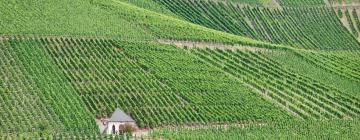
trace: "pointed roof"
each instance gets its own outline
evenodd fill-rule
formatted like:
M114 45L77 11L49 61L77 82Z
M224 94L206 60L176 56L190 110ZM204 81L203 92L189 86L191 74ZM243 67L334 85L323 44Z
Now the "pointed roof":
M112 115L110 119L109 118L109 122L135 122L132 118L121 110L122 109L117 108L113 114Z

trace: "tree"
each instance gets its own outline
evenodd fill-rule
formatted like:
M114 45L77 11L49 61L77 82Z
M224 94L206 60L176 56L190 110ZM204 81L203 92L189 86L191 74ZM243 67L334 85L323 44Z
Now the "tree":
M120 133L132 134L134 131L134 127L130 124L126 124L124 125L120 125L119 128L120 132L121 131Z

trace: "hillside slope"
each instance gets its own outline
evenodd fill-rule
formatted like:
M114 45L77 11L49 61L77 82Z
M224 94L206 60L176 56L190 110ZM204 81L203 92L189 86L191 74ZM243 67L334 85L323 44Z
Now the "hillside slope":
M8 1L0 4L3 12L9 14L2 14L0 28L0 33L11 35L22 34L45 35L74 36L101 36L110 38L114 38L126 40L132 40L149 41L161 38L185 40L200 40L216 42L248 44L256 45L270 45L265 43L248 38L234 35L202 27L167 15L161 14L118 0L112 0L60 1L39 1L34 2L30 1Z
M360 116L360 95L359 44L355 35L342 24L338 16L331 7L322 7L322 1L300 0L296 1L282 0L275 1L265 0L250 1L246 0L211 1L197 0L68 0L61 1L49 0L35 0L27 1L13 0L0 3L0 18L0 107L0 139L115 139L112 135L101 135L95 121L110 117L115 108L120 108L134 119L140 129L145 129L146 137L150 139L163 138L175 139L194 138L212 139L265 138L320 138L324 135L353 138L358 135L358 120ZM265 7L268 2L279 2L281 7ZM347 133L341 130L354 130Z
M274 43L275 44L281 44L297 48L330 50L355 49L359 49L360 46L355 37L350 34L338 19L335 12L330 8L321 7L315 8L299 7L275 9L271 8L242 6L230 3L206 1L196 0L198 1L180 0L173 1L169 0L154 0L165 6L174 13L190 22L205 26L206 27L230 33L235 35L246 36L255 39Z
M152 35L148 33L142 28L132 24L124 18L120 18L109 10L106 10L107 6L96 5L90 0L81 1L79 0L67 0L63 1L49 0L36 0L28 1L17 0L13 1L4 1L0 3L1 12L6 14L1 14L1 19L0 33L5 34L31 34L54 35L73 35L94 36L98 35L107 36L114 36L123 38L152 39Z
M83 108L85 104L80 100L80 96L77 95L73 87L66 81L64 76L45 52L39 48L40 45L38 41L30 40L9 39L1 42L1 54L2 58L1 69L1 79L2 83L0 87L1 101L2 99L1 106L2 114L0 118L4 122L0 124L0 128L3 130L15 131L25 131L23 132L33 131L37 132L43 129L48 129L55 132L68 131L92 133L99 131L93 120L93 115L85 108Z

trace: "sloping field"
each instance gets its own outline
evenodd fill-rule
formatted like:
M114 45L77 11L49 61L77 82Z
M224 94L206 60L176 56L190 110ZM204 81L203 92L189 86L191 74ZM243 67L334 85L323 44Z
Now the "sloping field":
M298 7L305 6L310 7L323 6L325 5L325 1L323 0L279 0L279 3L283 6L292 6L296 7L294 6Z
M104 117L109 116L116 107L120 107L134 117L141 127L152 127L165 125L198 123L233 122L252 120L260 120L290 118L285 112L273 107L270 103L266 101L260 96L241 86L241 82L233 78L229 77L220 71L209 66L201 62L195 57L183 50L174 46L152 45L139 43L135 44L130 43L116 43L112 40L94 39L52 38L49 37L30 40L32 42L37 42L36 49L51 57L42 61L53 61L53 67L62 70L63 80L67 83L71 83L73 87L73 96L80 97L88 107L82 109L89 110L94 114L91 116ZM215 80L216 77L222 77L222 80ZM185 68L181 62L188 63ZM167 62L160 62L167 58ZM185 77L178 77L179 73ZM150 48L157 46L155 50Z
M199 26L170 16L144 9L122 1L112 0L71 1L71 2L64 1L62 2L52 0L36 5L30 1L15 1L0 3L3 12L8 14L2 14L1 26L0 30L1 34L10 35L26 34L35 35L85 36L86 37L96 36L100 36L108 38L113 38L125 40L146 41L156 40L158 38L186 40L198 40L214 42L247 44L260 45L270 45L263 42L240 36L233 35ZM71 7L74 5L81 5L77 8ZM47 12L50 16L43 15ZM100 17L98 14L105 15ZM33 17L33 19L28 18Z
M42 0L36 0L28 1L16 0L14 1L4 1L0 3L1 12L7 14L1 14L0 28L1 34L18 34L63 35L81 35L92 36L96 35L109 36L116 36L122 38L133 39L131 38L142 39L151 39L153 36L144 29L130 23L132 22L124 18L119 18L116 12L112 12L107 9L106 5L101 5L94 1L67 0L63 1L49 0L48 1Z
M322 83L327 84L330 86L338 88L339 90L357 97L359 96L360 89L358 80L354 76L353 78L349 72L352 71L351 73L357 73L350 69L358 69L357 64L358 66L358 51L349 52L333 51L316 52L302 51L297 53L293 52L288 52L284 53L281 51L273 53L268 53L264 54L267 59L271 59L281 64L285 68L291 71L295 71L302 74L312 78L316 79ZM336 58L338 59L326 59L332 57ZM346 71L343 69L348 69Z
M357 9L352 9L350 6L349 8L344 6L341 6L337 8L337 14L339 18L342 23L355 37L359 39L360 27L360 22L359 17L360 11Z
M173 1L165 0L157 0L162 4L169 8L172 12L181 16L190 22L202 25L206 27L238 35L244 36L277 44L282 44L298 48L313 49L325 49L329 50L340 49L359 49L359 44L352 35L347 32L338 19L335 12L329 8L311 8L303 7L299 8L295 7L293 8L273 9L258 7L243 7L229 3L203 1L177 0Z
M303 118L314 117L319 118L323 117L328 118L340 118L357 117L359 114L354 110L346 107L352 104L352 102L359 102L355 97L355 101L351 101L352 97L348 97L335 89L332 89L323 85L316 80L289 72L278 64L265 58L260 54L238 51L232 52L233 51L213 50L202 50L198 49L193 52L201 57L206 61L215 65L227 72L239 78L243 78L249 86L256 88L261 93L282 105L288 110Z
M80 99L73 87L66 81L65 77L46 53L44 50L40 49L41 43L37 40L32 40L8 39L10 40L3 41L0 46L2 59L1 63L1 84L0 88L1 108L2 111L0 128L4 131L10 130L10 132L15 131L23 131L27 132L32 131L40 131L43 127L48 128L54 131L97 132L97 127L93 121L93 117L87 109L82 107L86 106Z
M153 136L154 139L159 138L162 136L169 139L227 139L232 140L263 139L352 139L360 135L359 121L349 120L347 121L309 121L305 122L301 121L292 121L290 122L286 121L260 126L255 124L239 126L216 127L206 128L198 128L194 129L182 128L168 130L168 129L161 130ZM353 132L350 136L349 132Z
M50 0L13 0L0 2L0 139L205 139L355 139L359 138L360 96L360 55L358 10L342 6L341 1L305 0L228 0L224 1L210 0L67 0L60 1ZM114 135L100 133L97 122L108 119L116 108L120 108L137 122L136 132L118 133Z

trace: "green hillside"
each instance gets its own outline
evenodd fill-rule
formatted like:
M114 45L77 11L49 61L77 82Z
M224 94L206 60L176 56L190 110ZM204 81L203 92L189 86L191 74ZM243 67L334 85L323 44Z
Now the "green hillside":
M137 40L141 41L148 40L155 40L161 38L187 40L203 40L228 43L255 44L262 44L262 42L213 30L197 25L180 20L171 16L165 15L141 8L131 4L118 0L90 0L86 1L53 1L39 2L40 4L35 6L32 1L25 2L23 1L12 1L1 3L2 10L8 14L2 14L0 33L8 35L30 34L31 35L49 35L72 36L100 36L125 40ZM74 5L80 5L76 9Z
M0 139L193 139L355 139L359 137L360 97L360 78L359 9L355 6L327 5L337 2L317 0L225 0L71 0L60 1L50 0L33 0L27 1L13 0L0 2L0 91ZM102 121L109 119L116 108L119 108L136 121L137 128L131 133L104 134Z
M297 7L305 6L309 7L324 6L325 4L324 0L279 0L279 3L284 6Z
M262 139L326 139L352 139L357 136L359 136L359 122L351 120L349 121L309 121L305 122L301 121L295 121L289 122L287 121L279 122L260 127L257 125L251 124L243 129L239 126L231 126L227 128L221 127L202 128L190 129L184 128L172 129L170 130L166 129L154 134L154 138L158 138L161 136L171 139L228 139L233 140Z
M64 1L46 0L40 0L26 1L17 0L13 1L5 1L0 4L0 7L5 14L1 14L1 33L6 34L35 34L58 35L79 35L92 36L96 35L107 36L115 36L123 38L152 39L152 35L142 28L133 24L125 18L121 18L109 10L106 10L110 8L104 5L96 4L96 1L90 1L68 0Z
M88 110L83 108L85 104L80 99L73 87L66 81L64 76L45 52L39 48L41 45L38 41L30 40L10 39L1 43L1 52L2 58L1 69L2 85L0 89L2 111L1 119L3 123L1 123L0 127L3 131L7 129L27 132L33 129L36 131L41 130L41 127L49 127L50 130L55 131L69 131L80 132L80 128L84 127L81 131L89 133L90 132L97 132L98 128L92 120L93 117Z
M169 0L157 0L162 4L169 8L172 12L181 16L190 22L202 25L206 27L226 32L237 35L246 36L255 39L280 44L286 45L298 48L335 50L342 49L359 49L359 44L351 34L349 34L338 19L334 11L329 8L309 8L305 7L297 8L292 8L274 9L255 7L241 7L228 3L202 1L178 0L173 1ZM201 7L208 7L206 9Z
M266 57L273 60L278 62L291 71L297 72L305 76L314 78L321 82L330 86L335 87L344 92L353 96L359 97L360 89L358 79L351 75L359 75L358 64L358 59L359 51L349 52L327 52L314 52L302 51L297 53L283 53L279 52L266 54ZM339 69L347 69L346 71Z

